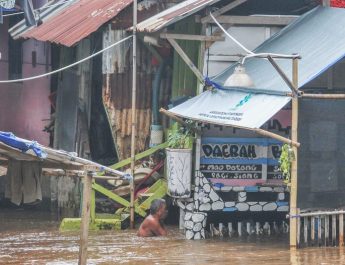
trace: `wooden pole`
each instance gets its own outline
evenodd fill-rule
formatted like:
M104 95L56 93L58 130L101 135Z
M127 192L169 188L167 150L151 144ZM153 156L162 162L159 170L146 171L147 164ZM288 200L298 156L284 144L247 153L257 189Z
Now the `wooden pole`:
M268 61L269 61L276 70L280 76L281 76L284 81L288 86L290 88L294 95L298 95L298 87L293 84L285 74L283 71L274 60L271 56L267 56Z
M301 94L302 98L319 99L345 99L345 94L313 94L307 93L303 93Z
M339 247L344 247L344 214L340 214L339 217Z
M295 217L297 213L297 176L298 160L298 156L297 147L293 146L292 148L295 155L295 159L291 163L291 177L290 200L290 216L294 216L294 218L290 218L290 247L295 248L297 247L297 218ZM291 136L291 140L298 143L298 97L292 97L292 113ZM295 88L298 89L298 59L293 59L292 63L293 71L292 82Z
M136 29L137 25L137 0L134 0L133 3L133 55L132 88L132 120L131 143L131 171L132 179L130 183L130 228L135 229L134 217L135 213L134 208L134 195L135 185L134 181L135 163L135 158L136 136L136 89L137 59L136 57L137 41Z
M88 238L88 234L90 218L91 199L92 179L92 174L88 173L84 178L83 193L83 204L81 222L81 233L80 238L79 257L78 264L81 265L86 265L87 263L87 256Z

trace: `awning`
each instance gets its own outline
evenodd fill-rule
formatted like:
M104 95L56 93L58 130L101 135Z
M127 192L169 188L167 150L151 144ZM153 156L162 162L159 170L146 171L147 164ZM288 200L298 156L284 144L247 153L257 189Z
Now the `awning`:
M159 30L170 25L179 21L189 16L194 14L199 11L208 6L216 3L221 0L187 0L177 4L170 8L150 18L143 21L137 25L137 31L142 32L154 32Z
M268 53L291 54L295 53L299 54L302 58L299 62L298 77L299 87L303 86L321 74L344 57L345 53L345 9L339 8L330 8L319 6L297 19L289 25L266 41L253 51L256 53ZM266 60L255 58L250 58L245 61L245 65L246 71L255 83L255 86L266 90L290 92L290 90L278 74L270 63ZM225 81L233 72L235 65L232 65L219 75L213 78L213 81L223 86ZM292 65L291 60L276 60L278 64L289 78L292 76Z
M270 118L290 101L291 97L262 94L245 93L243 92L228 90L217 90L211 91L207 91L173 108L168 111L177 116L203 122L224 125L246 128L258 128L261 126Z
M71 46L97 30L101 26L119 14L124 9L134 1L132 0L124 0L120 1L108 0L88 0L70 1L60 0L50 7L42 12L41 17L43 23L37 27L27 27L23 21L12 27L9 31L11 35L14 39L20 38L31 38L42 41L48 41L67 46Z
M289 102L291 98L283 95L291 91L270 63L264 59L252 58L245 61L245 69L254 82L257 89L253 88L250 92L241 91L241 88L230 88L226 90L215 89L215 92L207 91L169 110L170 114L185 118L216 124L255 129L261 126ZM302 56L298 66L299 87L312 80L345 56L345 9L318 7L304 15L265 42L256 49L254 53L268 53L291 54L296 53ZM222 86L224 82L233 72L236 65L232 65L221 74L211 80ZM288 76L292 76L292 61L287 59L276 60L278 64Z

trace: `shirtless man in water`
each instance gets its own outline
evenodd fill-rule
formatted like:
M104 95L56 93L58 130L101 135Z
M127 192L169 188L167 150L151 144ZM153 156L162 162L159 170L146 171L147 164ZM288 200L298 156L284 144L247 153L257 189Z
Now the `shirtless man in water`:
M167 215L167 212L166 203L164 199L157 199L152 201L150 208L150 215L146 217L144 221L142 223L138 231L137 235L141 237L161 236L165 236L167 235L167 231L164 226L163 222Z

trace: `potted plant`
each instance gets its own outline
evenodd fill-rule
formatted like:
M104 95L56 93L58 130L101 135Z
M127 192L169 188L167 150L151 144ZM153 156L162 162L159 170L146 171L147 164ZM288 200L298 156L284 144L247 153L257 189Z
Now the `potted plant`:
M176 123L175 123L169 131L168 134L168 148L166 148L167 158L167 171L168 189L168 193L171 197L180 198L187 198L191 196L191 183L192 161L192 150L193 142L194 138L190 129L181 127Z

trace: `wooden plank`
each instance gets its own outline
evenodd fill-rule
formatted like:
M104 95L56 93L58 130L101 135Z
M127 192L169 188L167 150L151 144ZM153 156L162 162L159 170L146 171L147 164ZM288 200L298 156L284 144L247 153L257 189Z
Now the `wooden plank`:
M101 193L109 198L122 205L125 207L130 207L130 202L115 194L98 184L97 183L93 183L92 186L92 188ZM146 212L137 207L135 207L135 212L139 214L140 216L144 217L146 216Z
M336 244L336 234L337 230L336 221L336 215L332 215L332 246L335 246Z
M135 160L139 160L148 156L154 153L159 150L166 148L168 146L168 142L165 142L161 144L151 148L143 152L136 155L135 156ZM127 158L127 159L121 161L109 167L112 169L118 169L122 167L126 166L131 163L131 158ZM103 173L102 174L103 176Z
M322 236L321 232L322 222L322 217L320 216L319 215L317 219L318 221L318 246L321 246L322 242Z
M204 79L202 74L199 70L194 64L175 40L170 38L166 38L183 60L188 66L190 70L192 70L195 75L201 83L204 83Z
M304 229L303 227L304 237L304 244L307 245L308 243L308 219L309 218L305 217L303 219L303 223Z
M299 216L297 219L297 245L295 246L300 247L301 231L301 219ZM298 210L297 208L297 214L301 213L300 212L299 208Z
M219 16L218 18L217 16L217 21L222 24L241 25L245 25L264 26L285 26L289 24L297 18L299 17L297 16ZM212 19L211 24L213 21Z
M91 197L90 214L91 222L92 224L95 223L96 211L96 200L95 191L96 190L92 189L91 193ZM92 182L95 183L95 182L94 178Z
M225 41L225 37L221 36L210 36L202 35L184 34L166 33L162 33L161 32L160 37L166 39L170 38L173 39L185 40L204 41L209 41L213 42L218 41Z
M311 217L311 244L314 245L315 241L315 217L313 217L315 216Z
M329 217L327 214L325 217L325 246L328 246L329 244Z
M291 162L291 177L290 200L290 216L294 216L290 220L290 247L295 248L297 245L296 239L297 231L297 221L296 217L297 211L297 181L298 153L297 147L293 145L293 151L295 155L295 159ZM291 136L291 140L298 143L298 98L294 97L292 100L292 113ZM298 86L298 59L293 59L292 70L293 74L292 81L294 87L297 88Z
M83 206L82 213L80 242L79 251L79 257L78 264L81 265L86 265L87 263L87 255L88 239L88 235L90 216L91 193L92 180L92 176L93 175L89 174L84 178L83 193Z
M344 245L344 214L340 214L339 217L339 247L343 247Z
M230 3L231 4L226 5L223 7L212 13L213 16L216 17L232 9L233 9L238 6L247 1L248 0L236 0ZM206 23L212 21L212 18L209 16L207 16L201 19L201 23Z

